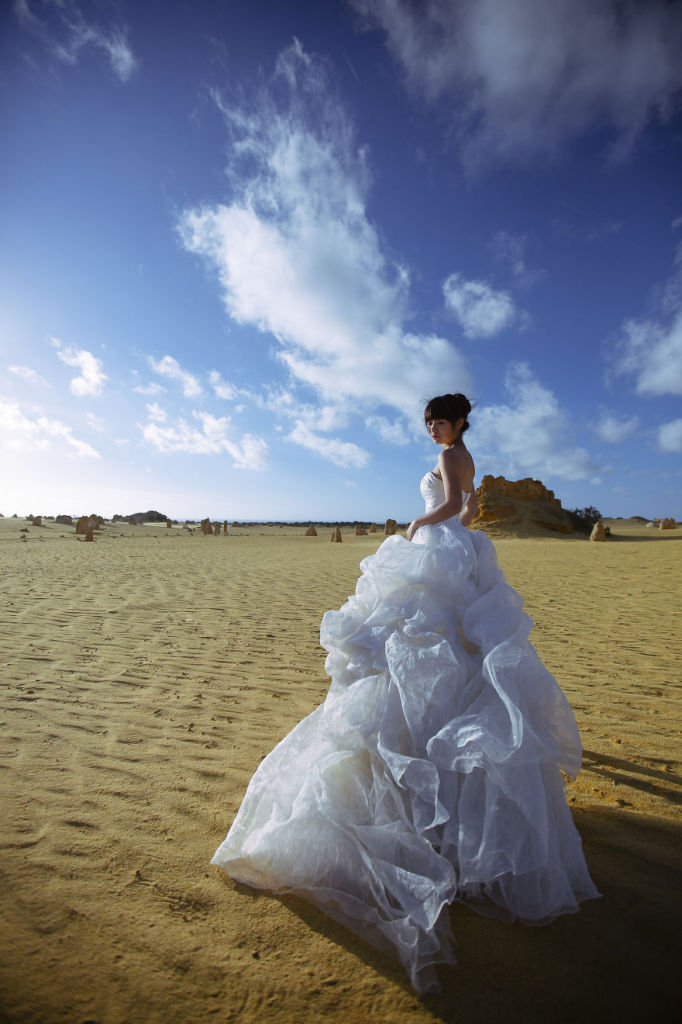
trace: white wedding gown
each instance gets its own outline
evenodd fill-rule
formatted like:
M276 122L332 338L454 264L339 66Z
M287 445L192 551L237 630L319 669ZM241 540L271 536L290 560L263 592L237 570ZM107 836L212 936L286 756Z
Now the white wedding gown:
M402 962L419 992L439 989L433 964L454 961L447 905L460 899L483 914L545 924L558 914L576 910L578 901L597 896L565 798L560 768L574 776L581 766L581 744L575 720L566 698L528 640L533 621L522 611L522 599L505 581L489 537L464 527L457 517L418 530L412 543L395 534L363 561L356 592L340 610L325 613L320 633L331 683L325 702L296 726L258 766L230 831L211 861L237 880L259 888L302 895L330 916ZM443 500L442 482L429 472L420 483L427 511Z

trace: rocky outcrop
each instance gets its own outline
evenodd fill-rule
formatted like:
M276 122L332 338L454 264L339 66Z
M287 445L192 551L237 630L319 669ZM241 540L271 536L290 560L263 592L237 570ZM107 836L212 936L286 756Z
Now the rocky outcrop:
M590 541L599 542L605 542L607 534L604 526L599 519L594 525L590 535Z
M305 536L317 536L317 532L314 526L310 525L306 531Z
M485 475L477 491L478 512L470 526L474 529L482 529L493 535L508 536L542 536L550 533L571 534L575 531L569 515L562 507L558 498L539 481L527 478L517 481L509 481L501 476Z
M209 518L206 518L201 521L200 527L202 535L211 535L213 532L211 523Z
M360 524L356 524L355 529L355 536L366 536L367 532L366 528Z
M384 531L386 536L394 535L397 531L397 522L393 519L388 518L385 523L385 527Z
M377 529L376 524L372 523L369 527L369 533L372 534L377 532Z
M69 526L73 525L73 517L69 515L58 515L54 521L58 524L65 525L69 525Z
M342 537L341 532L339 526L336 526L333 531L330 538L331 542L342 543Z
M676 523L675 519L671 518L664 518L660 520L659 530L663 530L676 529Z
M83 516L78 519L76 527L76 535L85 535L88 529L89 525L89 517Z
M93 527L89 525L87 528L84 538L86 542L94 542L94 531Z

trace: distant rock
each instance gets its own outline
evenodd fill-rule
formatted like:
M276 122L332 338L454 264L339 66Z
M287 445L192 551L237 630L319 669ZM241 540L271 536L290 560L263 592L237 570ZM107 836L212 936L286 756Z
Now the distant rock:
M384 531L386 536L394 535L397 531L397 522L393 519L386 519Z
M663 530L676 529L677 525L675 519L671 518L664 518L660 520L659 530Z
M342 537L341 532L339 526L336 526L333 531L330 538L331 542L342 543Z
M366 536L367 532L366 528L360 524L356 524L355 529L355 536Z
M371 523L369 527L369 534L373 534L377 532L377 528L375 523Z
M559 499L539 481L529 478L511 482L502 477L485 475L477 491L478 511L471 525L473 529L481 529L493 535L508 536L542 536L548 533L573 534L574 527L568 512L562 508Z
M94 531L92 526L88 526L85 534L85 538L84 538L86 542L94 542Z
M85 535L88 529L89 525L89 519L87 516L83 516L78 519L76 526L76 535Z
M113 517L114 521L120 521L124 517L129 524L134 519L136 524L153 523L165 523L169 517L155 510L149 510L146 512L141 512L132 514L126 517L116 515Z
M317 536L317 531L315 527L311 525L306 531L305 536Z
M212 530L212 526L209 518L201 519L200 527L202 535L211 535L213 531Z
M600 519L594 525L589 540L597 542L605 542L607 534L603 524Z
M65 525L69 525L69 526L73 525L73 517L69 515L58 515L54 521L58 524Z

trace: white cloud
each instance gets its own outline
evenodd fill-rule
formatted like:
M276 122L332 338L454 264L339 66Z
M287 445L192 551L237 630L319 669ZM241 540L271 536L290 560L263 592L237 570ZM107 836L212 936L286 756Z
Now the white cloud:
M183 388L183 393L185 397L199 397L202 393L202 389L198 380L190 373L182 368L176 360L169 355L165 355L161 360L155 360L149 356L148 361L153 370L157 373L170 379L179 380Z
M507 373L505 384L510 397L509 405L481 406L475 410L472 425L472 442L479 456L479 467L488 472L502 473L508 478L531 475L538 478L557 477L569 480L588 479L593 477L599 468L584 448L577 446L571 438L568 417L561 409L555 395L535 379L527 364L519 363L511 366Z
M367 416L365 421L366 427L372 432L378 433L383 441L401 446L409 443L410 437L407 425L405 422L398 419L392 422L382 415L376 415Z
M194 411L193 416L200 424L200 428L189 424L183 419L179 419L175 425L169 424L167 414L157 405L147 406L149 422L140 426L145 440L162 453L217 454L227 453L232 457L235 467L260 470L266 467L268 459L268 445L262 438L245 433L238 441L231 437L231 423L228 417L215 417L209 413Z
M167 413L156 403L146 404L146 407L148 417L151 421L157 423L162 422L166 422L167 418Z
M659 448L665 452L682 452L682 418L664 424L658 431L658 438Z
M187 210L178 224L185 249L204 257L218 272L227 313L238 323L253 325L277 338L277 355L296 381L313 387L322 403L361 416L380 405L395 407L418 420L422 398L442 389L446 381L452 390L469 388L471 378L462 356L443 338L406 333L402 325L408 304L408 276L404 268L392 264L384 254L381 241L365 210L370 183L365 151L356 147L348 117L331 96L325 65L295 43L278 58L273 93L263 92L249 109L221 105L233 139L230 167L234 196L232 203Z
M234 386L223 380L219 372L213 369L209 374L209 380L215 395L219 398L230 401L238 397L239 392Z
M92 413L86 413L86 420L90 428L98 432L103 432L105 428L104 420Z
M369 459L369 453L352 442L345 442L317 434L302 421L298 420L287 439L308 449L342 467L353 467L360 468L366 465Z
M555 155L564 145L595 127L608 126L614 135L614 155L625 155L650 121L671 117L682 86L682 23L677 5L658 0L626 5L616 0L463 0L448 3L441 0L352 0L356 9L367 16L368 25L378 24L387 34L389 48L405 70L409 84L430 99L449 104L465 160L472 164L491 157L512 160Z
M3 441L3 445L8 451L25 453L48 450L52 447L51 438L63 438L79 457L100 458L99 453L90 445L74 437L71 428L59 421L51 420L44 416L34 418L24 412L18 404L0 400L0 435Z
M639 425L639 420L637 416L629 418L621 417L604 410L601 415L599 420L596 425L596 431L601 440L607 443L614 444L621 443L633 434L637 429Z
M59 60L70 65L76 65L83 49L92 48L104 51L116 76L123 82L127 82L138 65L127 38L126 28L114 26L108 32L86 20L74 0L66 0L40 5L41 18L35 12L36 4L31 5L28 0L14 0L15 16L24 27L40 38L51 54Z
M155 382L151 382L146 385L139 385L131 389L135 392L147 396L151 396L163 393L167 390L161 385Z
M36 371L29 367L18 365L10 365L8 368L9 372L20 377L30 383L35 384L39 384L45 386L49 386L48 382L40 375Z
M486 282L478 280L465 280L460 274L452 273L443 284L443 292L446 305L456 318L467 338L486 338L491 337L510 327L519 317L513 298L508 292L496 290Z
M107 378L102 369L102 362L86 350L78 349L72 345L64 345L58 338L50 338L51 343L57 350L58 357L62 362L71 367L77 367L81 371L79 375L71 379L69 387L71 392L78 397L99 395Z
M621 374L634 375L636 379L636 391L642 395L655 396L667 394L682 395L682 308L671 322L664 319L627 320L623 326L621 339L615 355L615 372Z

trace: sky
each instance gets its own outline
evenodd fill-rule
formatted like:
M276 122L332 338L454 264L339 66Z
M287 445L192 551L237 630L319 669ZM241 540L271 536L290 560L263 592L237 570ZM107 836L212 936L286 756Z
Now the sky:
M174 518L407 521L422 511L418 482L439 454L424 432L423 406L435 394L464 392L474 404L467 439L478 473L540 479L569 509L595 505L605 516L682 516L682 3L663 0L291 0L13 0L0 15L0 513L125 515L153 508Z

